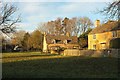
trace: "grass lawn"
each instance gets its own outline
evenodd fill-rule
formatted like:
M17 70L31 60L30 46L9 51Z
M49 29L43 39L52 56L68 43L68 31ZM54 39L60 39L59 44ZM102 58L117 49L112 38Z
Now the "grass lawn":
M118 59L116 58L99 58L81 57L80 56L76 57L68 56L52 55L36 53L32 52L33 53L7 53L3 54L2 65L2 72L3 78L117 78L118 76Z

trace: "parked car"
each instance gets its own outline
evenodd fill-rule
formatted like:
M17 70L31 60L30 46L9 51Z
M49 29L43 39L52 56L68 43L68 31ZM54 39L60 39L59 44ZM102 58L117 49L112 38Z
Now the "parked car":
M23 48L19 46L15 46L13 50L16 52L20 52L23 51Z

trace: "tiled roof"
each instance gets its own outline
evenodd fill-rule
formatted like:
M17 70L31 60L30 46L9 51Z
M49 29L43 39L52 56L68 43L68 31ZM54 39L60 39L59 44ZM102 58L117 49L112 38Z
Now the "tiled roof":
M47 34L46 36L46 40L48 44L52 44L52 41L55 40L60 40L58 42L59 44L63 44L65 40L70 40L70 44L75 44L79 41L78 40L77 36L71 36L69 37L65 35L53 35Z
M116 30L120 30L120 20L119 22L117 21L108 21L107 23L103 24L102 25L97 27L92 30L89 34L93 34L107 32ZM118 23L119 23L119 24L118 25Z

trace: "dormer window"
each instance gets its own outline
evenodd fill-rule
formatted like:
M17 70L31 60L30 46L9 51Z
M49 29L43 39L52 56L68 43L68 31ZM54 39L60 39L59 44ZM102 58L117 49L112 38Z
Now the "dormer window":
M53 39L52 42L53 44L60 43L62 41L60 40Z
M64 40L65 45L66 44L71 42L71 40Z
M96 35L94 33L93 35L93 39L96 39Z
M56 40L54 38L52 41L53 44L56 44Z
M67 40L67 43L69 43L73 40Z
M56 40L56 43L60 43L62 41L60 40Z

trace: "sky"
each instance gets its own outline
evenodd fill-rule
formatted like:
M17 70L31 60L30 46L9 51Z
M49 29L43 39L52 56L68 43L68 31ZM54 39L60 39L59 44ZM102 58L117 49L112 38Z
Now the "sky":
M102 1L98 2L100 1L91 0L93 1L87 0L83 1L73 0L75 1L71 0L68 0L70 1L66 0L62 1L58 0L57 1L53 0L51 2L46 0L42 1L44 0L39 1L37 0L28 0L30 1L26 0L22 1L20 0L16 0L12 1L14 0L8 1L10 0L6 1L18 7L18 11L16 13L14 17L15 17L20 14L21 14L21 22L17 24L19 30L25 30L29 32L31 32L35 30L38 26L39 23L40 25L40 23L49 21L57 19L58 17L62 18L69 17L67 18L77 17L81 17L85 16L90 18L93 22L98 19L101 21L103 21L105 17L105 16L101 14L99 14L95 13L99 10L103 9L106 5L106 4L108 1L109 0L105 1L106 0ZM7 0L3 0L5 1Z

